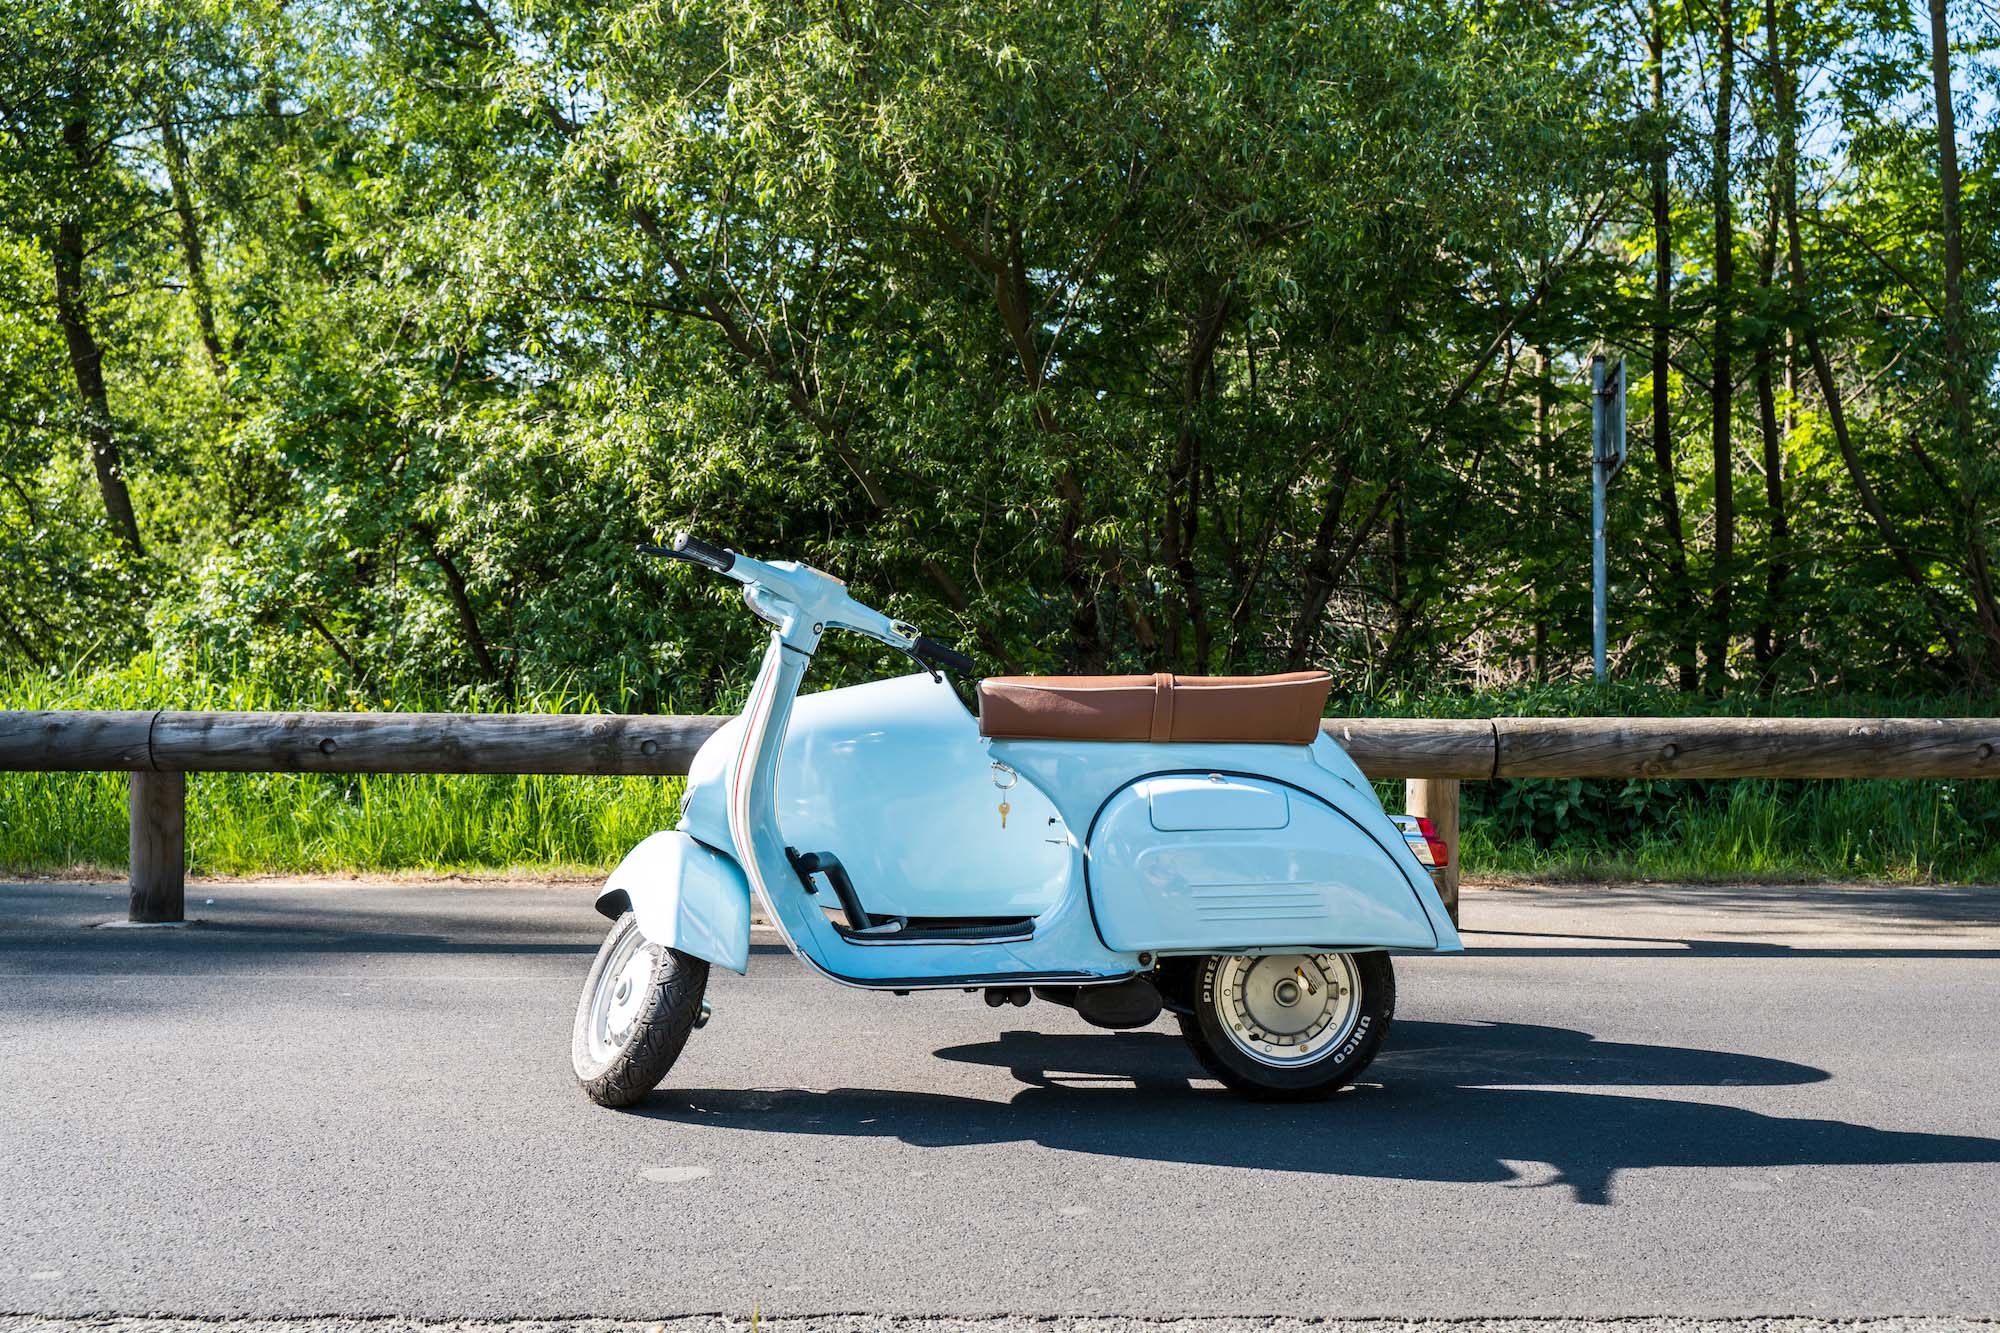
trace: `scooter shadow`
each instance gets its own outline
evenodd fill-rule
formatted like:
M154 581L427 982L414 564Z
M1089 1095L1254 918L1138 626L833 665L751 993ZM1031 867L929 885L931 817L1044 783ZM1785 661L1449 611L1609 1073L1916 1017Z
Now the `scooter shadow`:
M1849 1165L2000 1163L2000 1139L1885 1130L1837 1120L1797 1119L1671 1097L1568 1090L1603 1087L1775 1087L1824 1081L1827 1071L1783 1060L1711 1050L1598 1041L1586 1032L1539 1025L1403 1022L1363 1083L1319 1104L1252 1103L1206 1083L1179 1038L1156 1032L1101 1034L1009 1032L997 1040L941 1049L941 1059L1006 1068L1025 1087L1009 1100L902 1091L663 1089L637 1113L689 1126L852 1138L890 1136L913 1146L945 1148L1020 1142L1127 1159L1404 1180L1567 1188L1576 1202L1608 1205L1618 1171L1651 1167L1795 1167ZM1516 1170L1515 1163L1543 1163L1548 1171Z

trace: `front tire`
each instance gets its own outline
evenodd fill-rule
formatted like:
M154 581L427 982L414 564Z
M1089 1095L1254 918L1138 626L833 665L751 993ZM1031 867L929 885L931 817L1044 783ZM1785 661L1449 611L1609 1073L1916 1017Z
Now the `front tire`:
M629 910L615 921L594 960L580 1000L573 1029L572 1064L578 1082L591 1101L606 1107L628 1107L640 1101L667 1076L700 1018L709 965L707 961L646 940Z
M1322 1098L1355 1079L1377 1055L1393 1017L1395 990L1392 964L1384 952L1279 955L1214 955L1199 960L1190 1012L1178 1016L1183 1035L1206 1070L1232 1090L1255 1099L1298 1101Z

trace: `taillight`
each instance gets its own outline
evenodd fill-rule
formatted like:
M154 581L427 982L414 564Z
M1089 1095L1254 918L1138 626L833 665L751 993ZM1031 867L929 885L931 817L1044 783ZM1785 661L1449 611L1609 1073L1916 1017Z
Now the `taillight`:
M1402 832L1407 844L1420 863L1429 869L1443 869L1450 864L1449 850L1429 818L1404 815L1393 817Z

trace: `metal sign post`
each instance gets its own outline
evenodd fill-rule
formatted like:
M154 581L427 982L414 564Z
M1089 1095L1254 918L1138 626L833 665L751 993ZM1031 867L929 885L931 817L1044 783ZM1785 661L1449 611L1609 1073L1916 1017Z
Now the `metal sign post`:
M1592 389L1592 500L1593 656L1594 678L1599 684L1607 681L1607 601L1606 490L1609 481L1622 466L1626 455L1625 386L1625 364L1622 358L1608 365L1603 354L1593 354L1591 361Z

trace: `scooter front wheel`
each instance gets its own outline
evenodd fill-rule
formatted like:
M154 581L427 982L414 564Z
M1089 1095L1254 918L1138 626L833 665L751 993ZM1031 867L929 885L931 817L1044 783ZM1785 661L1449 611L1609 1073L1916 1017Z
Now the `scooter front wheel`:
M1212 956L1198 961L1191 1012L1180 1015L1182 1033L1207 1072L1234 1090L1255 1099L1306 1100L1324 1097L1355 1079L1375 1057L1387 1033L1394 1010L1395 988L1392 964L1384 952Z
M581 996L573 1030L571 1065L588 1098L602 1106L625 1107L639 1102L667 1076L701 1017L709 964L705 960L647 941L630 911L616 920L596 955Z

